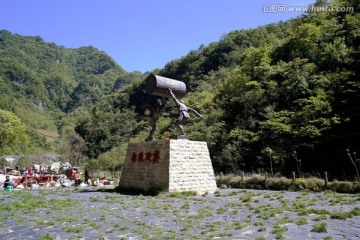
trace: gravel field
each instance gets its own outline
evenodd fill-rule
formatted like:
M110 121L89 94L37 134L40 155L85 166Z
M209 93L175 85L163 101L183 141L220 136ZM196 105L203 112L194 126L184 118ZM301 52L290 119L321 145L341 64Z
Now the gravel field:
M314 193L302 192L287 192L233 189L220 189L218 193L205 195L195 195L191 193L162 193L156 196L147 196L115 193L112 188L68 188L25 190L3 191L0 196L1 205L0 232L0 239L157 239L312 239L360 239L360 195L339 194L331 192Z

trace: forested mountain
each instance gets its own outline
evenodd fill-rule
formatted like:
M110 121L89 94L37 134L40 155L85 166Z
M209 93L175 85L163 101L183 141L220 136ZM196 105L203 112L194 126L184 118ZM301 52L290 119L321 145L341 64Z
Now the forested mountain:
M326 170L339 176L355 174L355 169L347 155L346 148L352 153L360 150L360 116L359 46L360 28L359 1L317 1L316 7L353 7L353 12L328 11L318 12L310 12L300 18L283 23L273 24L249 30L235 31L225 36L218 42L191 52L186 56L170 63L161 70L160 75L186 80L187 85L198 92L189 98L189 102L208 114L205 126L193 127L197 132L202 132L202 138L208 139L215 168L219 171L256 171L263 168L270 173L270 160L275 170L283 173L291 171L322 172Z
M128 74L105 53L93 47L83 47L76 49L69 49L50 43L46 43L39 36L33 37L26 37L3 30L0 33L0 108L11 111L20 117L24 123L34 129L42 129L55 131L60 130L62 117L75 110L85 108L93 104L103 96L117 91L142 74Z
M251 29L234 31L224 36L218 41L191 51L184 57L171 61L162 69L153 70L155 74L183 81L187 84L188 92L185 103L206 116L204 120L193 118L183 124L191 140L207 141L216 172L263 171L284 174L294 171L298 173L319 174L327 170L330 176L352 178L360 168L360 161L355 153L360 151L360 87L359 74L360 6L357 0L336 0L332 1L318 0L314 6L339 10L310 12L296 19ZM37 37L28 39L28 45L42 45L38 50L44 53L39 57L38 53L26 54L27 46L5 47L17 41L5 41L10 38L23 38L3 31L0 36L1 55L1 64L9 67L1 67L1 93L8 93L7 97L1 100L1 108L12 109L13 103L29 104L29 98L34 109L48 108L66 114L61 123L62 128L72 123L76 132L84 138L88 148L86 153L93 163L109 163L108 159L115 158L120 162L128 141L143 141L147 136L149 129L145 122L135 121L135 116L146 112L144 101L156 103L156 98L145 94L144 83L145 76L129 76L107 56L93 48L83 48L71 50L45 43ZM172 124L171 114L177 113L174 103L170 101L165 110L165 114L159 121L159 129L156 138L172 138L178 134ZM73 110L93 103L91 107L84 109L74 122L69 120ZM113 91L119 86L137 78L118 91ZM99 91L104 94L112 94L100 99ZM23 61L17 61L10 56L16 56ZM346 12L340 10L353 7Z
M360 97L359 66L360 10L358 1L348 0L318 1L314 6L330 9L353 8L347 12L327 10L307 13L297 19L264 26L254 29L234 31L224 36L218 41L189 52L186 56L169 62L163 69L153 71L156 74L184 81L190 91L185 99L185 103L207 116L205 120L191 119L184 125L191 139L207 141L216 172L263 171L285 174L295 171L299 174L321 174L327 170L332 177L353 177L360 166L356 151L360 151ZM106 108L102 105L98 105L88 118L78 125L77 129L87 142L92 143L92 152L97 152L93 157L101 156L102 151L93 139L98 141L97 132L81 128L85 125L99 127L102 120L97 121L97 116L102 115L99 111ZM130 108L139 113L143 110L143 99L147 97L144 93L143 83L137 82L122 91ZM158 137L163 138L173 137L177 134L169 119L165 117L160 119ZM146 131L141 131L141 123L137 125L131 124L132 141L144 140L146 136ZM169 104L165 110L169 113L176 113L174 105ZM103 143L107 143L111 140L100 134ZM117 108L113 105L105 107L113 111Z
M347 155L346 148L352 153L360 150L360 135L359 56L360 18L358 1L317 1L316 6L341 7L353 7L353 12L311 12L300 18L283 23L273 24L255 29L243 31L235 31L223 37L221 41L211 44L207 47L191 52L185 57L168 64L163 70L161 74L189 81L188 85L203 90L200 94L213 99L212 111L208 114L217 113L214 123L207 123L211 132L209 142L216 168L223 171L236 171L240 170L255 171L259 168L265 169L270 172L270 158L277 171L286 172L291 171L322 172L326 170L338 175L346 175L355 174L355 169ZM210 109L202 107L204 112Z

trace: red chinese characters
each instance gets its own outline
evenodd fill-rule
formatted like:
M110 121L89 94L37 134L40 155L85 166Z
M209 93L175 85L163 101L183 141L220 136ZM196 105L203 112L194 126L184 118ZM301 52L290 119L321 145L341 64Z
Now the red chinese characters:
M131 161L136 162L137 158L137 154L133 152L131 157Z
M147 152L146 154L145 161L150 161L151 163L151 159L152 153L151 152Z
M144 161L143 156L143 152L139 152L141 153L138 153L138 161L140 162Z
M159 163L160 156L160 152L157 150L153 151L155 152L146 152L145 154L142 152L137 152L139 153L133 152L132 151L131 157L131 161L134 162L146 162L155 163Z
M158 163L159 162L160 154L158 150L156 150L153 154L153 162L156 163L154 162Z

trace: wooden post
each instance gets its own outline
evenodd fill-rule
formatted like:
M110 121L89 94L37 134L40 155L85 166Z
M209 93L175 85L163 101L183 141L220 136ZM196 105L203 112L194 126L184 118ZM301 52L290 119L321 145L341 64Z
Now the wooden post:
M328 176L326 171L325 170L324 175L325 187L329 186L328 185Z
M292 172L292 181L295 182L296 176L295 172Z
M241 180L242 182L244 179L244 172L242 171L240 172Z
M220 172L220 187L223 183L223 172Z
M265 172L265 188L268 189L268 174L269 173Z

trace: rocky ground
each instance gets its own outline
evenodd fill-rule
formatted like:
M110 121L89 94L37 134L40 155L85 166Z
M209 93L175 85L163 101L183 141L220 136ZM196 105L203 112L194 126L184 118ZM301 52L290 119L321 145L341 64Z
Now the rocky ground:
M232 189L221 189L218 193L200 196L189 193L165 193L153 196L134 195L114 192L111 188L70 188L66 188L4 191L0 195L0 239L180 239L335 239L360 239L360 195L337 194L330 192L317 193L265 191Z

